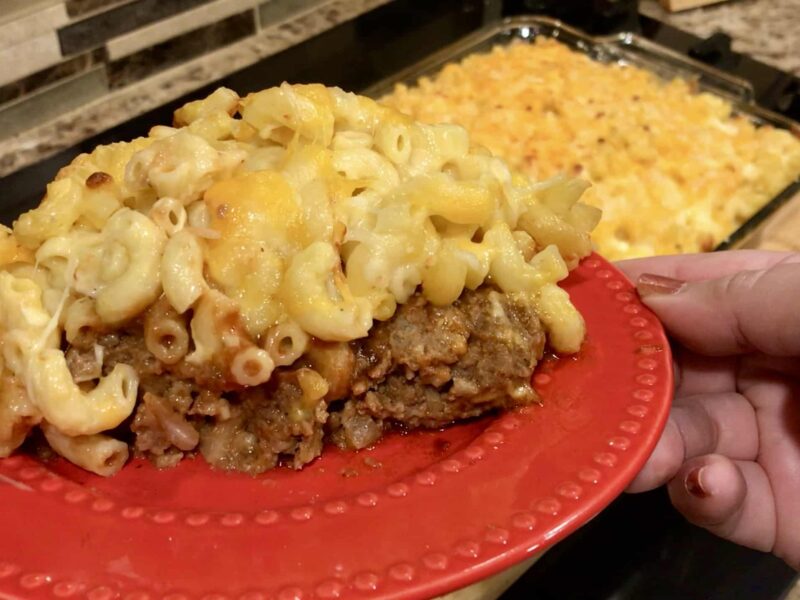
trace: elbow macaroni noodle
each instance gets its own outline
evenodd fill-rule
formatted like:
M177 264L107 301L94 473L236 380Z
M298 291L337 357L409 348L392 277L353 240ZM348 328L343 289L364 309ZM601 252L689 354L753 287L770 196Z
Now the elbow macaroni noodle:
M69 436L47 423L42 427L46 439L53 450L73 463L85 469L103 476L112 475L120 469L128 459L129 452L127 444L103 434Z
M155 127L147 138L97 148L61 170L39 207L19 217L12 230L0 230L0 457L11 453L40 422L52 449L82 467L105 476L121 467L128 455L126 445L104 434L130 417L137 403L139 375L123 361L102 372L103 347L95 344L96 364L89 362L81 378L73 378L61 338L70 346L91 332L113 332L133 321L142 322L145 348L163 365L192 369L209 369L242 388L269 382L275 369L292 365L309 351L312 337L323 342L345 342L369 335L374 320L386 320L417 291L435 305L455 303L464 290L490 284L506 293L530 294L556 351L577 352L584 337L584 321L557 284L591 249L590 234L600 212L577 201L586 186L563 177L535 184L514 173L484 149L471 147L466 131L454 125L425 125L367 99L322 85L284 85L241 98L226 88L176 111L174 127ZM330 392L340 395L342 384L304 366L297 378L309 407Z

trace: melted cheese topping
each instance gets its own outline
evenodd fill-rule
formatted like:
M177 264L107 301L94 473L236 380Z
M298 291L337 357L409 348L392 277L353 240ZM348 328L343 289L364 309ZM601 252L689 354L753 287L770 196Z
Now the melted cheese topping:
M146 138L97 148L61 170L39 206L18 218L12 231L0 228L0 394L0 456L12 452L41 419L51 446L77 464L106 475L124 462L125 445L103 435L129 418L137 403L139 378L133 366L119 362L104 375L102 347L94 345L95 368L73 378L62 339L72 342L85 333L124 330L133 321L140 320L146 349L167 365L184 362L244 388L265 384L276 367L291 366L302 357L312 336L325 341L346 341L368 336L375 320L389 319L417 291L435 305L453 304L465 290L490 282L505 293L524 293L537 308L554 350L569 353L579 350L585 334L584 320L557 284L591 249L590 233L600 212L578 201L584 186L564 177L536 183L512 173L504 163L481 148L472 147L464 129L450 125L426 125L368 99L318 85L283 85L241 98L226 88L176 111L175 127L155 126ZM328 392L328 381L309 368L298 373L305 411Z

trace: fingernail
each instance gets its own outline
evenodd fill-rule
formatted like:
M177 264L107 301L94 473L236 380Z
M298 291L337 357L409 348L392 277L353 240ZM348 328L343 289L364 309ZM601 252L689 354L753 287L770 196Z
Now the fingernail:
M706 498L711 495L708 490L703 486L703 478L702 478L704 467L699 467L691 470L687 475L685 481L685 487L688 493L695 497L701 499Z
M641 297L657 295L670 295L678 293L686 285L685 281L648 273L639 276L637 283L637 289Z

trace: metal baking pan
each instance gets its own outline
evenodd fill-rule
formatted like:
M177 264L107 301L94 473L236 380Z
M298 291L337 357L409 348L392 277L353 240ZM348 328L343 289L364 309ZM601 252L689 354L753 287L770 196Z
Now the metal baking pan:
M518 16L495 23L480 30L379 82L361 92L376 99L391 92L398 83L413 85L421 77L434 75L448 63L457 62L470 54L488 52L493 46L508 44L516 41L531 42L542 36L554 38L575 50L579 51L600 62L633 65L647 70L666 80L681 78L691 81L695 89L717 95L731 103L736 113L746 116L758 125L766 125L789 130L800 136L800 124L757 105L752 85L747 81L706 65L633 33L625 32L607 36L591 36L551 18L536 16ZM800 193L800 173L798 178L759 209L717 246L717 250L729 249L747 246L750 240L755 238L772 215L781 207Z

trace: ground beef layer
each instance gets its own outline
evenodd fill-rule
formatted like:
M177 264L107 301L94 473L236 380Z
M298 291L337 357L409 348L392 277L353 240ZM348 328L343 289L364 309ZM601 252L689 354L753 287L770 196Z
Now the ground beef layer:
M140 400L131 421L120 432L131 431L133 451L162 467L175 465L183 456L200 452L214 467L257 474L282 463L298 469L320 455L326 440L344 448L359 449L373 445L388 429L437 428L495 410L526 404L537 400L529 379L544 350L545 336L529 295L502 294L487 285L476 291L466 291L454 305L435 307L418 295L400 307L392 319L375 324L368 338L347 343L313 342L305 356L292 367L277 370L268 384L242 390L183 362L168 367L157 360L144 346L141 323L132 323L126 330L105 334L89 332L66 351L69 366L77 381L97 367L97 346L102 348L102 371L107 374L119 361L133 366L140 375ZM309 402L301 387L301 369L312 368L329 381L329 391L323 399Z

